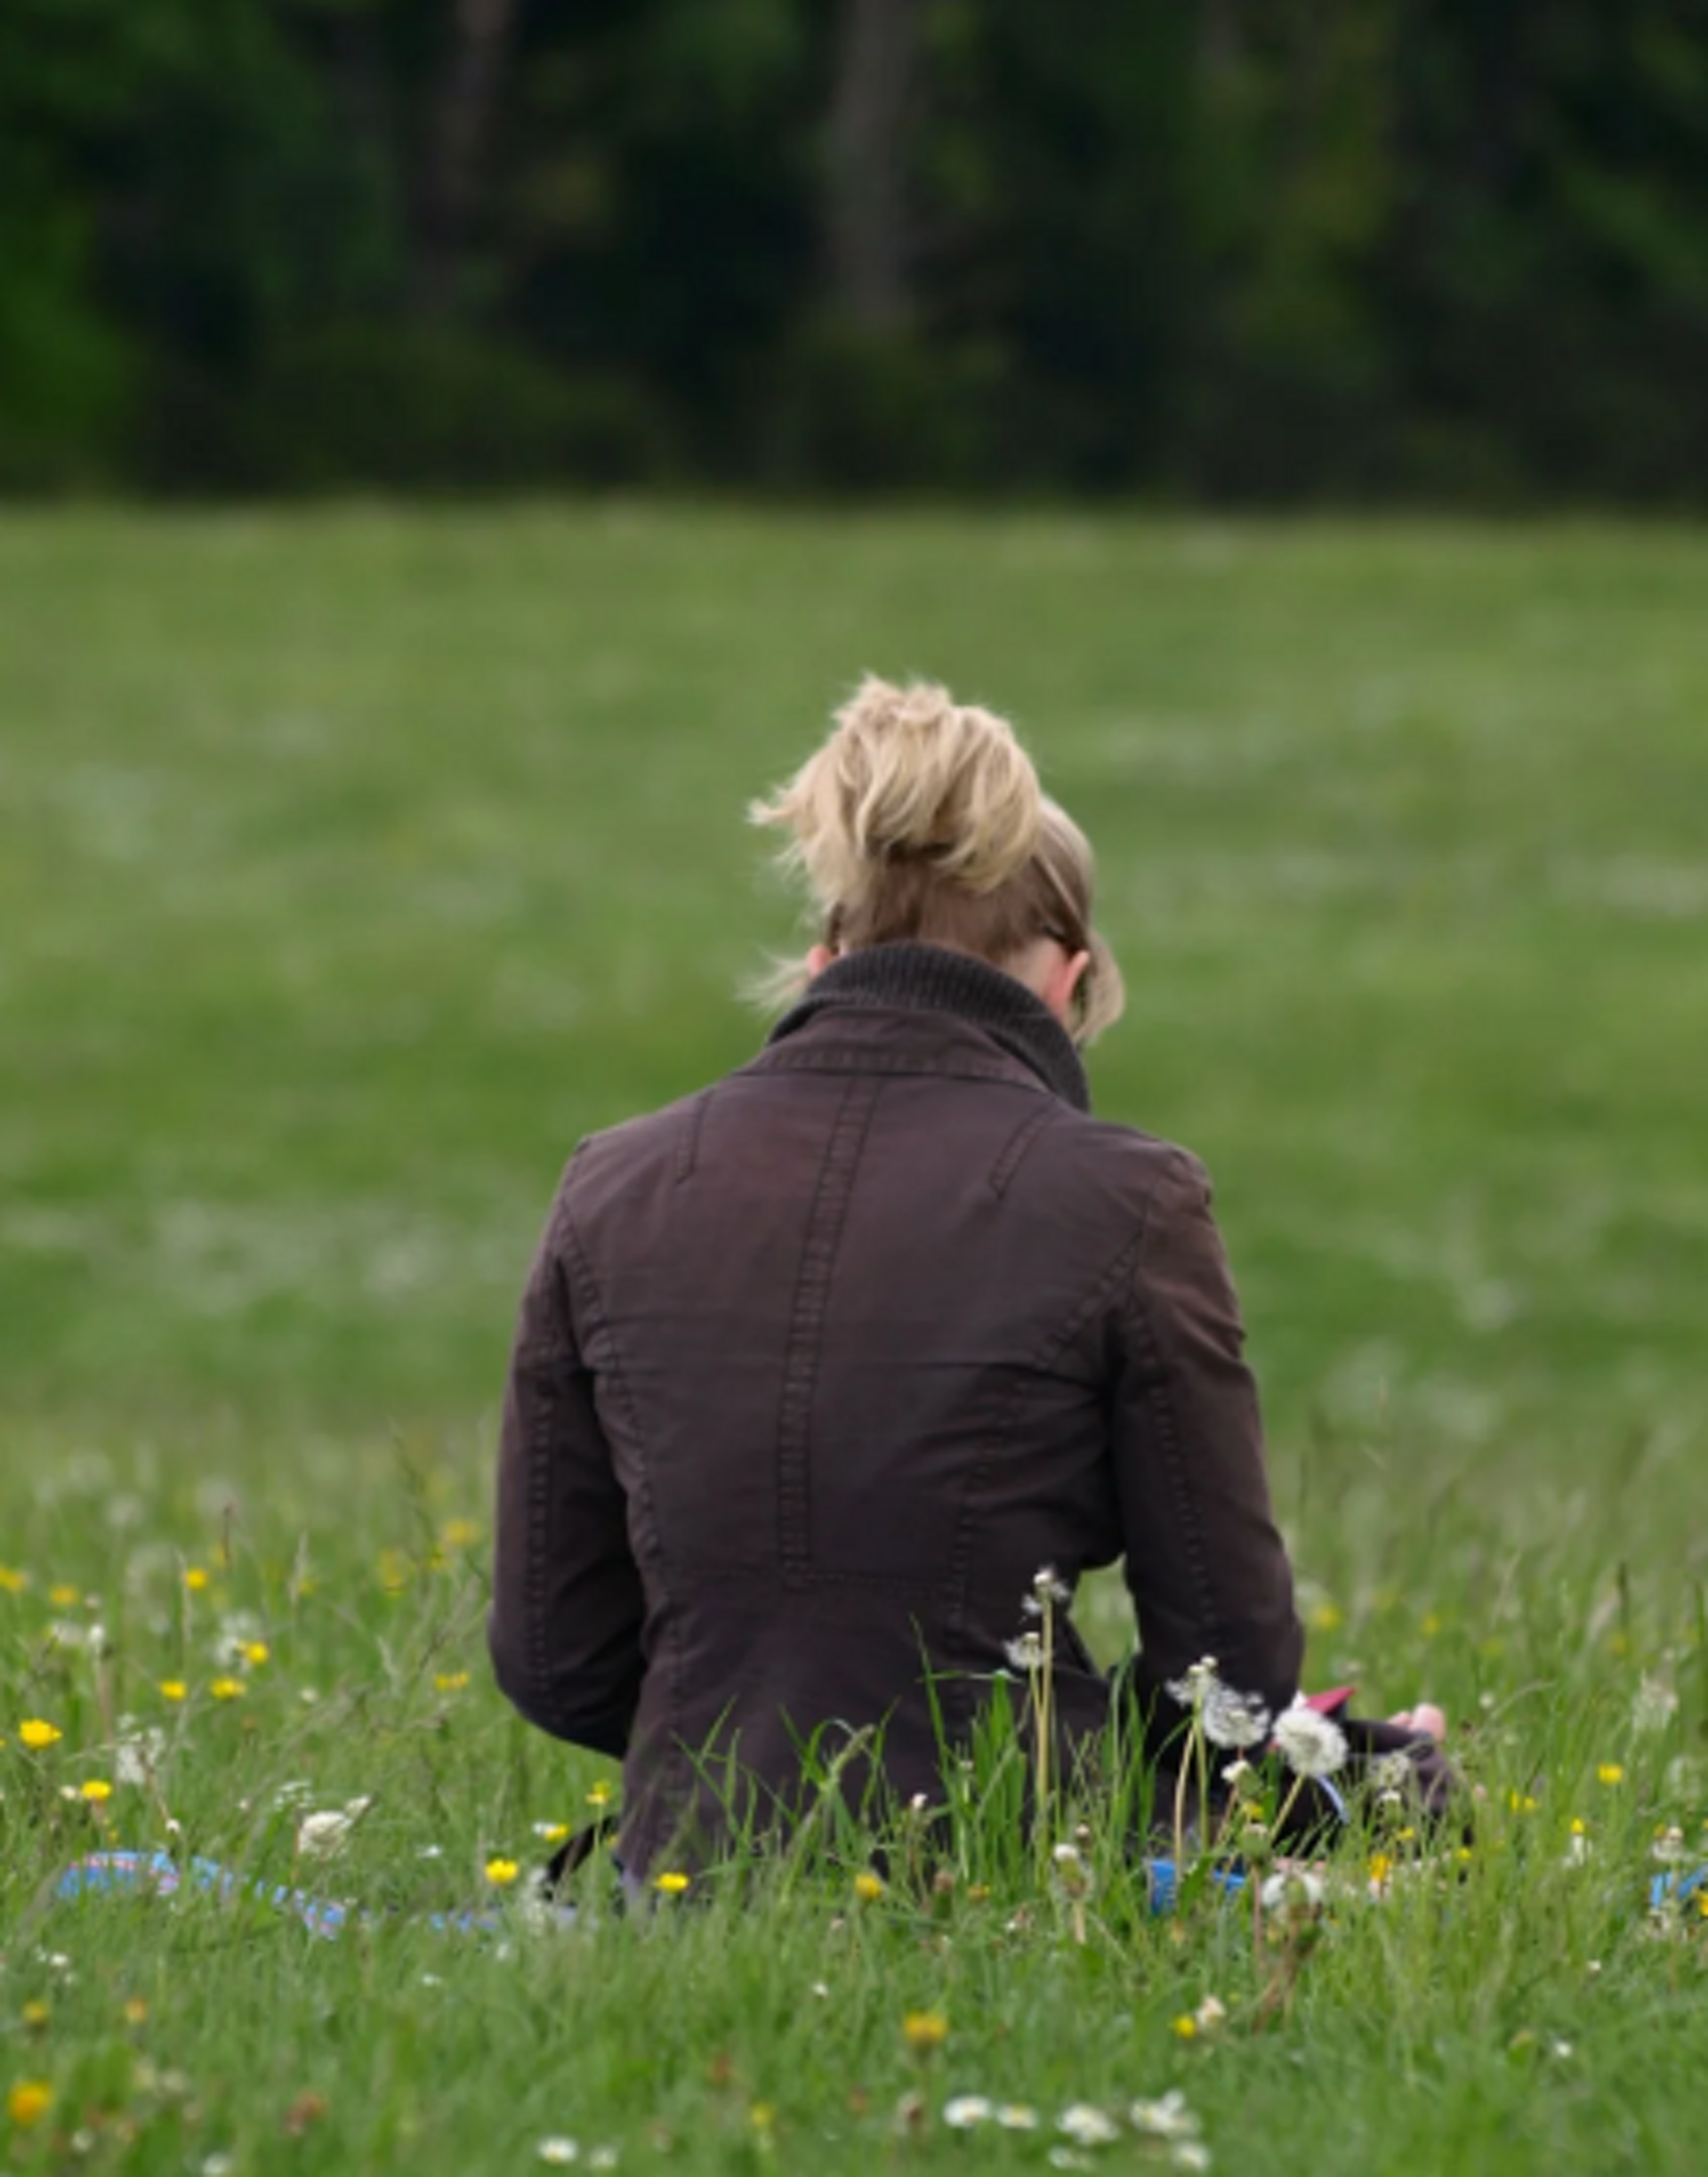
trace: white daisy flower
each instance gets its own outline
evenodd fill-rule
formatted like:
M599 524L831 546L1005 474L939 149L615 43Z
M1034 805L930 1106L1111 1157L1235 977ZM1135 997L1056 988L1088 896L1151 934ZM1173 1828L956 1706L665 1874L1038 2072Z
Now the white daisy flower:
M1201 2141L1196 2140L1178 2141L1171 2147L1169 2159L1172 2166L1179 2170L1194 2173L1208 2172L1213 2165L1210 2149Z
M1285 1761L1296 1775L1310 1779L1332 1776L1345 1765L1349 1752L1348 1739L1339 1725L1310 1707L1304 1696L1300 1695L1275 1723L1273 1738Z
M995 2121L1001 2128L1019 2132L1027 2132L1036 2129L1039 2122L1037 2112L1028 2105L1016 2104L1002 2104L995 2110Z
M1133 2129L1144 2136L1172 2141L1195 2139L1199 2130L1199 2120L1188 2106L1180 2090L1172 2088L1156 2100L1136 2100L1130 2107L1127 2117Z
M1058 2121L1058 2129L1083 2148L1111 2144L1120 2136L1119 2128L1113 2119L1094 2104L1075 2103L1063 2111Z
M955 2096L946 2103L942 2113L943 2122L951 2129L971 2129L992 2120L995 2115L995 2104L987 2097L976 2093Z
M560 2166L575 2164L579 2158L579 2145L574 2139L554 2134L540 2140L536 2146L536 2158L548 2165Z

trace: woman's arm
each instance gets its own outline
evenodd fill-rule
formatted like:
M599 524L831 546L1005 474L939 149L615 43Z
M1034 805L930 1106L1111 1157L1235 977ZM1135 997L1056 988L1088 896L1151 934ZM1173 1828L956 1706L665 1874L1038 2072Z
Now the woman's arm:
M493 1598L488 1624L489 1646L499 1687L529 1721L558 1738L620 1758L626 1749L644 1667L640 1638L644 1611L641 1581L628 1543L625 1502L595 1409L592 1379L578 1350L566 1283L554 1238L558 1220L554 1213L525 1290L508 1381L498 1464Z
M1203 1657L1214 1657L1222 1681L1280 1710L1296 1692L1302 1648L1289 1561L1273 1518L1255 1387L1243 1357L1243 1329L1202 1166L1180 1152L1152 1199L1117 1328L1121 1358L1112 1415L1113 1452L1124 1538L1126 1570L1141 1636L1134 1681L1148 1712L1163 1687Z

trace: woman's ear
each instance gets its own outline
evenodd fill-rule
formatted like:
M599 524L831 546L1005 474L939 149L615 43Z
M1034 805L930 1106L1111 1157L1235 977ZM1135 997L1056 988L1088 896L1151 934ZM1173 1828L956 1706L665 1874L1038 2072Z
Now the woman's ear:
M1087 949L1069 955L1060 952L1047 973L1040 994L1044 1003L1064 1026L1071 1028L1074 1020L1074 1000L1080 983L1091 963L1092 955Z
M808 952L806 962L809 979L817 979L833 962L838 955L824 944L816 944Z

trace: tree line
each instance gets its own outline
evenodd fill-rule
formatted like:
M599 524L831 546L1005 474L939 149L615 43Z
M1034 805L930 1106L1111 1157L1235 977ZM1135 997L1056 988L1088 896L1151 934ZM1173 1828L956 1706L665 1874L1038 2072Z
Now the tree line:
M1191 500L1704 503L1708 485L1708 0L5 0L0 6L0 488L187 492L608 485L1135 494Z

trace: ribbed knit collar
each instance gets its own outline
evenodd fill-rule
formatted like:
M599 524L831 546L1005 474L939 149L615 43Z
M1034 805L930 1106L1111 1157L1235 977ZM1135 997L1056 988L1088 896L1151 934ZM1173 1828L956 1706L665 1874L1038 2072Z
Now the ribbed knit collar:
M1017 980L980 960L946 947L913 942L898 942L864 947L836 958L815 979L799 1001L775 1026L767 1042L775 1044L825 1013L836 1011L907 1010L947 1013L974 1026L1030 1068L1055 1093L1081 1111L1090 1110L1089 1085L1077 1050L1065 1029L1040 998Z

